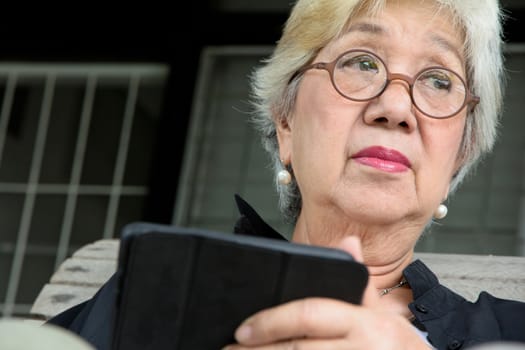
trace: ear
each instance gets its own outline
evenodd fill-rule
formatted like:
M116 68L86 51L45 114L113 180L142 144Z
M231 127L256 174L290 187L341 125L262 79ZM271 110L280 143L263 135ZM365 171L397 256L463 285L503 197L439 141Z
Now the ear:
M291 163L292 153L292 122L286 118L280 118L276 123L276 130L277 138L279 146L279 154L280 158L284 165L287 165Z

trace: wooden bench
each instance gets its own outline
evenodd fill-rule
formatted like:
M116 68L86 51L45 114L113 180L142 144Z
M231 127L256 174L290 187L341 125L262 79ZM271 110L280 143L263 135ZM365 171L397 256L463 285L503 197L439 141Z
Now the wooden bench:
M468 300L475 301L479 293L484 290L489 292L495 296L503 298L525 301L525 257L519 257L484 255L471 255L424 253L416 253L416 257L422 260L436 273L443 284L462 295ZM62 263L50 280L42 289L35 301L31 310L31 317L46 320L52 316L91 297L109 278L116 269L119 244L119 240L100 240L83 247Z
M100 240L85 246L76 251L72 256L63 262L51 277L49 282L43 287L36 299L30 311L30 317L37 319L46 320L55 315L68 308L84 301L92 297L95 293L111 276L116 270L119 245L119 240L113 239L108 239L104 240Z

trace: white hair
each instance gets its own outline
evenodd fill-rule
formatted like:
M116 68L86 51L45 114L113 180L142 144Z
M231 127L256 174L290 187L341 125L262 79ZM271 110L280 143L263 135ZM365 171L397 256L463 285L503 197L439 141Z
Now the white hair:
M281 212L290 222L295 222L301 208L301 195L295 180L288 186L279 185L276 175L283 167L280 160L275 125L290 115L293 109L298 88L298 79L290 80L294 73L312 61L320 50L330 42L338 37L351 19L362 14L379 13L389 0L298 0L294 6L284 28L283 34L271 56L263 61L263 65L254 70L251 78L254 112L252 120L261 133L264 147L271 157L274 170ZM451 180L449 193L453 193L466 176L485 154L491 151L496 139L502 106L504 79L502 47L502 24L503 16L497 0L418 0L422 1L432 1L451 13L455 24L464 32L465 40L464 45L467 74L467 83L471 91L480 98L480 102L468 115L459 154L462 166Z

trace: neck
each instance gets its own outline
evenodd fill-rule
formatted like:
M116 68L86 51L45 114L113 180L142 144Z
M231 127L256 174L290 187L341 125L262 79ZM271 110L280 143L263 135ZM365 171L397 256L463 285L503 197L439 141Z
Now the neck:
M377 291L378 295L384 294L379 297L378 305L384 311L401 315L407 319L411 319L412 314L407 305L413 301L413 295L409 285L405 284L399 287L399 283L403 280L403 270L413 261L413 251L408 249L407 253L396 259L388 261L385 260L382 264L376 265L371 265L366 263L369 273L369 284L373 286ZM384 295L385 289L390 291Z
M392 231L382 230L377 232L355 225L349 225L330 230L326 225L313 225L300 216L297 222L292 238L293 242L339 248L340 241L347 236L352 235L359 237L361 241L361 246L358 252L347 251L367 266L369 273L369 284L376 288L378 294L384 289L390 288L398 284L403 277L403 271L411 262L413 258L413 248L415 244L415 240L406 239L401 230ZM407 306L413 299L412 292L408 285L401 288L396 288L379 299L379 305L383 310L401 315L407 318L411 318L411 313Z
M413 250L408 250L405 254L394 260L386 261L379 265L372 265L367 263L365 258L364 264L367 266L371 283L379 290L389 288L399 283L403 277L403 271L413 260Z
M375 227L354 222L343 223L340 221L323 219L319 220L307 220L304 215L300 215L296 224L292 238L294 242L306 244L338 248L342 239L348 236L357 236L361 242L362 261L368 268L371 281L376 288L383 289L392 287L402 279L402 273L405 267L411 263L413 258L413 249L419 235L420 227L402 227L398 225ZM320 224L327 222L334 223L333 225ZM348 253L355 255L353 251Z

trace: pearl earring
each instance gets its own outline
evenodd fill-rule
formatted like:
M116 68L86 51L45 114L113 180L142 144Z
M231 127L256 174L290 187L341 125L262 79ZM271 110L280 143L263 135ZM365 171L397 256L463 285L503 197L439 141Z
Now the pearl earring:
M434 218L437 219L442 219L446 216L448 212L448 208L444 204L440 204L434 213Z
M290 172L285 169L283 169L279 171L277 175L277 179L280 185L287 185L291 183L292 178Z

